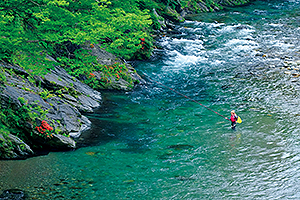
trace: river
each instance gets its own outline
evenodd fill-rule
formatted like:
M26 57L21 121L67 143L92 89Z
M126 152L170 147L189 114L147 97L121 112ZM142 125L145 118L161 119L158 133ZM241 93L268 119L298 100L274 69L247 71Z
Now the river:
M52 152L47 155L19 161L0 161L0 190L15 188L25 190L31 199L188 199L300 199L300 130L299 126L300 120L299 102L300 98L299 69L286 69L284 62L300 60L300 13L300 0L258 1L246 6L228 9L215 13L207 13L190 16L186 22L176 26L177 33L166 35L159 40L160 48L156 49L151 60L138 62L134 64L137 71L147 80L147 84L137 87L132 92L103 92L103 107L88 115L94 126L78 140L79 150L64 152ZM155 80L197 101L222 115L229 116L233 109L243 120L233 132L227 120L194 102L150 80Z

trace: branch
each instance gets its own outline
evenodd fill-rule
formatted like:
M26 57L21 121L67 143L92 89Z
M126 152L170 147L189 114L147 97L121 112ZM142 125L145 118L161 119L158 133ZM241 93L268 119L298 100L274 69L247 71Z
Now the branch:
M41 6L41 5L31 0L29 1L36 5Z

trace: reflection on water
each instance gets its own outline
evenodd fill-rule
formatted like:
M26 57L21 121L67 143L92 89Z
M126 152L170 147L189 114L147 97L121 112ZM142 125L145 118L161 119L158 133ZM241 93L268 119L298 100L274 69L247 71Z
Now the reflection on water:
M206 13L192 18L201 22L188 21L177 27L181 34L167 36L161 39L160 44L165 50L155 52L156 56L153 60L135 63L137 71L170 87L198 101L219 113L228 117L233 108L243 120L243 124L238 124L236 131L231 130L229 123L218 115L181 96L150 81L145 85L137 87L134 91L125 93L103 92L105 106L88 116L93 123L93 128L77 140L80 148L75 151L51 153L45 156L28 159L24 161L0 161L1 189L16 188L26 190L34 199L198 199L296 199L300 198L299 183L299 108L299 80L286 72L285 61L299 60L299 14L299 1L265 1L254 3L246 7L232 8L216 13ZM290 73L300 73L295 69Z

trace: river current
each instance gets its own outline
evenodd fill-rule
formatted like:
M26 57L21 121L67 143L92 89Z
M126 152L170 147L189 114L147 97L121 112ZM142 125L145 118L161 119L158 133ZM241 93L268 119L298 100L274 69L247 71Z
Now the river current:
M258 1L243 7L231 8L219 12L190 16L187 21L176 26L174 34L166 35L159 40L159 48L155 50L152 60L134 63L136 70L147 80L147 84L136 87L132 92L103 92L103 106L94 113L88 115L94 126L78 140L79 150L64 152L53 152L46 155L19 161L0 161L0 190L15 188L25 190L31 199L188 199L300 199L300 115L299 106L300 96L299 71L296 66L287 68L287 62L300 60L300 0L295 0ZM150 80L157 81L197 101L215 111L228 117L233 109L244 120L235 131L231 130L230 123L222 117L190 100Z

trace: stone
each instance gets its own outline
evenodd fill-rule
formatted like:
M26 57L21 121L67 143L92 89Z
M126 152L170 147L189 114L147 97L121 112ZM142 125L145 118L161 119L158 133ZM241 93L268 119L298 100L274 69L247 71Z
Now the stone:
M125 64L129 72L125 72L128 76L132 78L133 82L129 82L123 79L122 78L118 79L115 77L109 77L110 84L109 85L102 88L103 89L108 89L112 90L112 89L129 91L133 88L135 84L142 84L146 82L137 74L137 73L132 66L127 63L121 59L110 53L101 48L99 44L95 44L93 49L90 48L90 44L88 41L81 48L91 50L90 54L96 57L99 64L108 66L113 65L116 63L118 63L122 65ZM100 72L94 71L93 73L98 80L99 80L104 77L103 76L102 72ZM83 93L85 95L91 97L95 100L98 101L95 98L93 94L89 94ZM78 90L75 85L74 84L74 89Z
M35 154L34 153L33 151L30 147L30 146L25 143L20 139L18 137L11 134L9 134L8 137L14 146L15 150L16 154L17 152L18 157L22 157L21 158L31 155Z
M164 11L162 15L163 17L172 21L173 22L183 22L184 20L184 18L177 13L177 11L168 6L167 6Z
M47 144L52 149L62 150L67 149L72 149L76 148L76 144L74 140L72 138L61 135L53 134L53 138L48 141Z
M165 29L166 28L166 24L164 18L163 18L159 15L155 9L154 7L153 9L153 13L156 17L158 22L161 26L161 28Z
M15 70L17 74L12 74L6 73L9 85L0 86L0 105L4 108L10 108L14 110L20 109L25 103L28 110L32 109L31 113L35 113L38 115L32 115L34 118L18 122L22 128L23 135L24 133L28 141L22 141L16 136L12 135L4 136L0 134L4 149L0 149L0 157L8 159L25 158L35 154L29 145L36 145L44 147L48 149L71 149L76 148L75 141L70 137L65 136L79 137L82 132L87 130L91 127L91 123L81 112L86 111L93 112L93 110L101 105L102 98L100 92L94 90L68 74L66 71L58 66L56 66L47 74L42 77L35 76L35 79L41 81L41 85L37 86L31 83L26 77L26 73L20 67L7 64L1 63L2 67ZM52 139L47 138L35 128L41 126L41 120L45 120L54 130ZM42 89L52 90L51 95L41 97L40 92L46 92ZM8 148L9 144L13 144L13 148ZM17 75L22 74L22 76Z
M0 196L0 200L25 200L27 196L24 191L17 189L11 189L7 190L3 191L3 192Z

